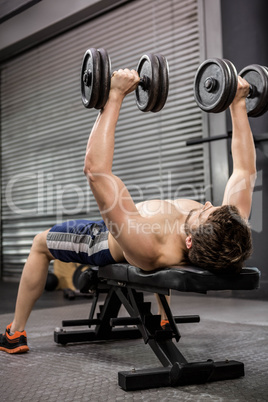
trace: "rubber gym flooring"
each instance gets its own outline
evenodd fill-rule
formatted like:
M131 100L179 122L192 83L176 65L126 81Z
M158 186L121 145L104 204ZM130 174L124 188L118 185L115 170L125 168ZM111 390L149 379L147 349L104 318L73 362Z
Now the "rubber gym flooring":
M54 327L61 327L61 320L65 319L88 318L91 299L64 300L62 291L44 292L31 315L26 328L28 336L29 352L21 355L10 355L0 351L0 401L33 401L59 401L66 402L83 401L102 402L127 401L131 402L146 401L158 402L181 401L224 401L228 402L249 401L268 401L268 301L179 294L175 293L172 297L172 310L175 315L192 314L200 314L201 323L181 324L179 328L182 337L179 343L181 351L189 361L204 361L208 359L221 360L229 359L241 361L245 364L245 377L233 380L177 387L157 388L139 391L124 392L118 385L117 380L118 371L161 366L149 346L144 344L142 339L134 340L104 341L92 343L61 345L54 343L53 337ZM0 331L12 320L17 284L0 283ZM154 303L154 297L150 294L146 294L145 298ZM120 315L126 314L123 310Z

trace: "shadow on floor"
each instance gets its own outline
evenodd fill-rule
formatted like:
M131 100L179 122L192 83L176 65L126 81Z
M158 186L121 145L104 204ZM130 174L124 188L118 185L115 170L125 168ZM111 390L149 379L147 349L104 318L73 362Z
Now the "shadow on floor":
M64 297L62 290L55 290L53 291L44 291L43 295L40 298L36 303L34 307L34 310L42 309L47 308L67 306L72 306L76 304L87 303L91 300L91 298L85 297L78 297L73 300L69 300ZM14 313L17 294L19 283L15 282L10 282L0 281L0 314Z

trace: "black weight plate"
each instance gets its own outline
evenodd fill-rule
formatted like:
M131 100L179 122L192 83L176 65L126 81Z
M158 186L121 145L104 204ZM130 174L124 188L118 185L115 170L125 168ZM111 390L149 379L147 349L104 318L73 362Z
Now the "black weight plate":
M252 95L248 96L246 100L247 113L249 117L257 117L261 115L266 111L268 95L268 72L266 68L259 65L254 64L244 68L240 71L239 75L247 81L253 87L253 91Z
M79 289L81 293L86 293L90 291L91 290L96 290L98 286L99 279L98 278L98 268L96 267L90 267L82 273L81 274L78 280L78 289Z
M155 104L155 105L151 111L155 113L160 111L164 106L166 102L168 94L169 88L169 68L168 63L166 59L163 55L159 54L155 54L155 55L158 59L159 63L159 78L160 76L159 83L158 97Z
M109 95L111 79L111 62L108 54L106 50L102 48L101 47L98 51L100 55L100 65L101 76L100 83L100 89L98 101L95 106L96 109L102 109L105 105L108 99Z
M226 102L223 107L223 110L226 110L230 105L233 101L235 97L237 91L238 79L237 72L235 66L229 60L225 59L224 60L224 61L229 69L230 71L230 76L229 93Z
M223 111L229 94L231 78L230 74L230 70L224 60L219 59L215 58L216 59L209 59L203 62L198 69L195 77L194 84L194 95L196 102L201 109L207 112L219 113ZM208 89L206 88L206 84L210 79L212 83L212 88Z
M100 69L100 56L98 51L94 48L90 48L85 52L82 64L81 73L81 93L82 101L83 105L87 108L94 108L98 100L100 87L100 76L101 78ZM84 81L85 74L90 74L90 79L87 85Z
M90 266L82 264L80 265L79 265L76 269L73 274L72 280L73 284L76 289L79 289L78 285L78 281L80 276L85 269L89 269L87 268Z
M142 84L138 86L135 92L136 94L136 102L138 107L141 111L146 112L151 111L155 105L156 101L158 97L159 85L159 64L158 59L155 55L151 54L147 54L142 56L139 62L137 67L137 71L141 79L145 76L148 81L148 89L144 89Z
M258 116L262 115L268 111L268 94L267 92L266 104L260 115ZM263 67L267 72L267 76L268 74L268 67L264 66Z

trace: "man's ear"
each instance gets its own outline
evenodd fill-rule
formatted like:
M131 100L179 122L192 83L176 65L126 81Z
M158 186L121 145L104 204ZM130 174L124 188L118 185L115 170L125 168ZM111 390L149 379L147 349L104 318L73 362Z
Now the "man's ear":
M191 235L188 235L186 238L186 245L187 249L190 249L192 246L192 239Z

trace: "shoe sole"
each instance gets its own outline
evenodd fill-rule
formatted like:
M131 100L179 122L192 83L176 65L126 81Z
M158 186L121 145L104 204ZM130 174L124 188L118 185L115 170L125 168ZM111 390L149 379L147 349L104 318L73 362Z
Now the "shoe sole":
M19 346L13 349L9 349L2 347L0 347L0 351L4 351L10 354L15 354L24 353L29 351L29 347L26 345L22 345L24 346Z

